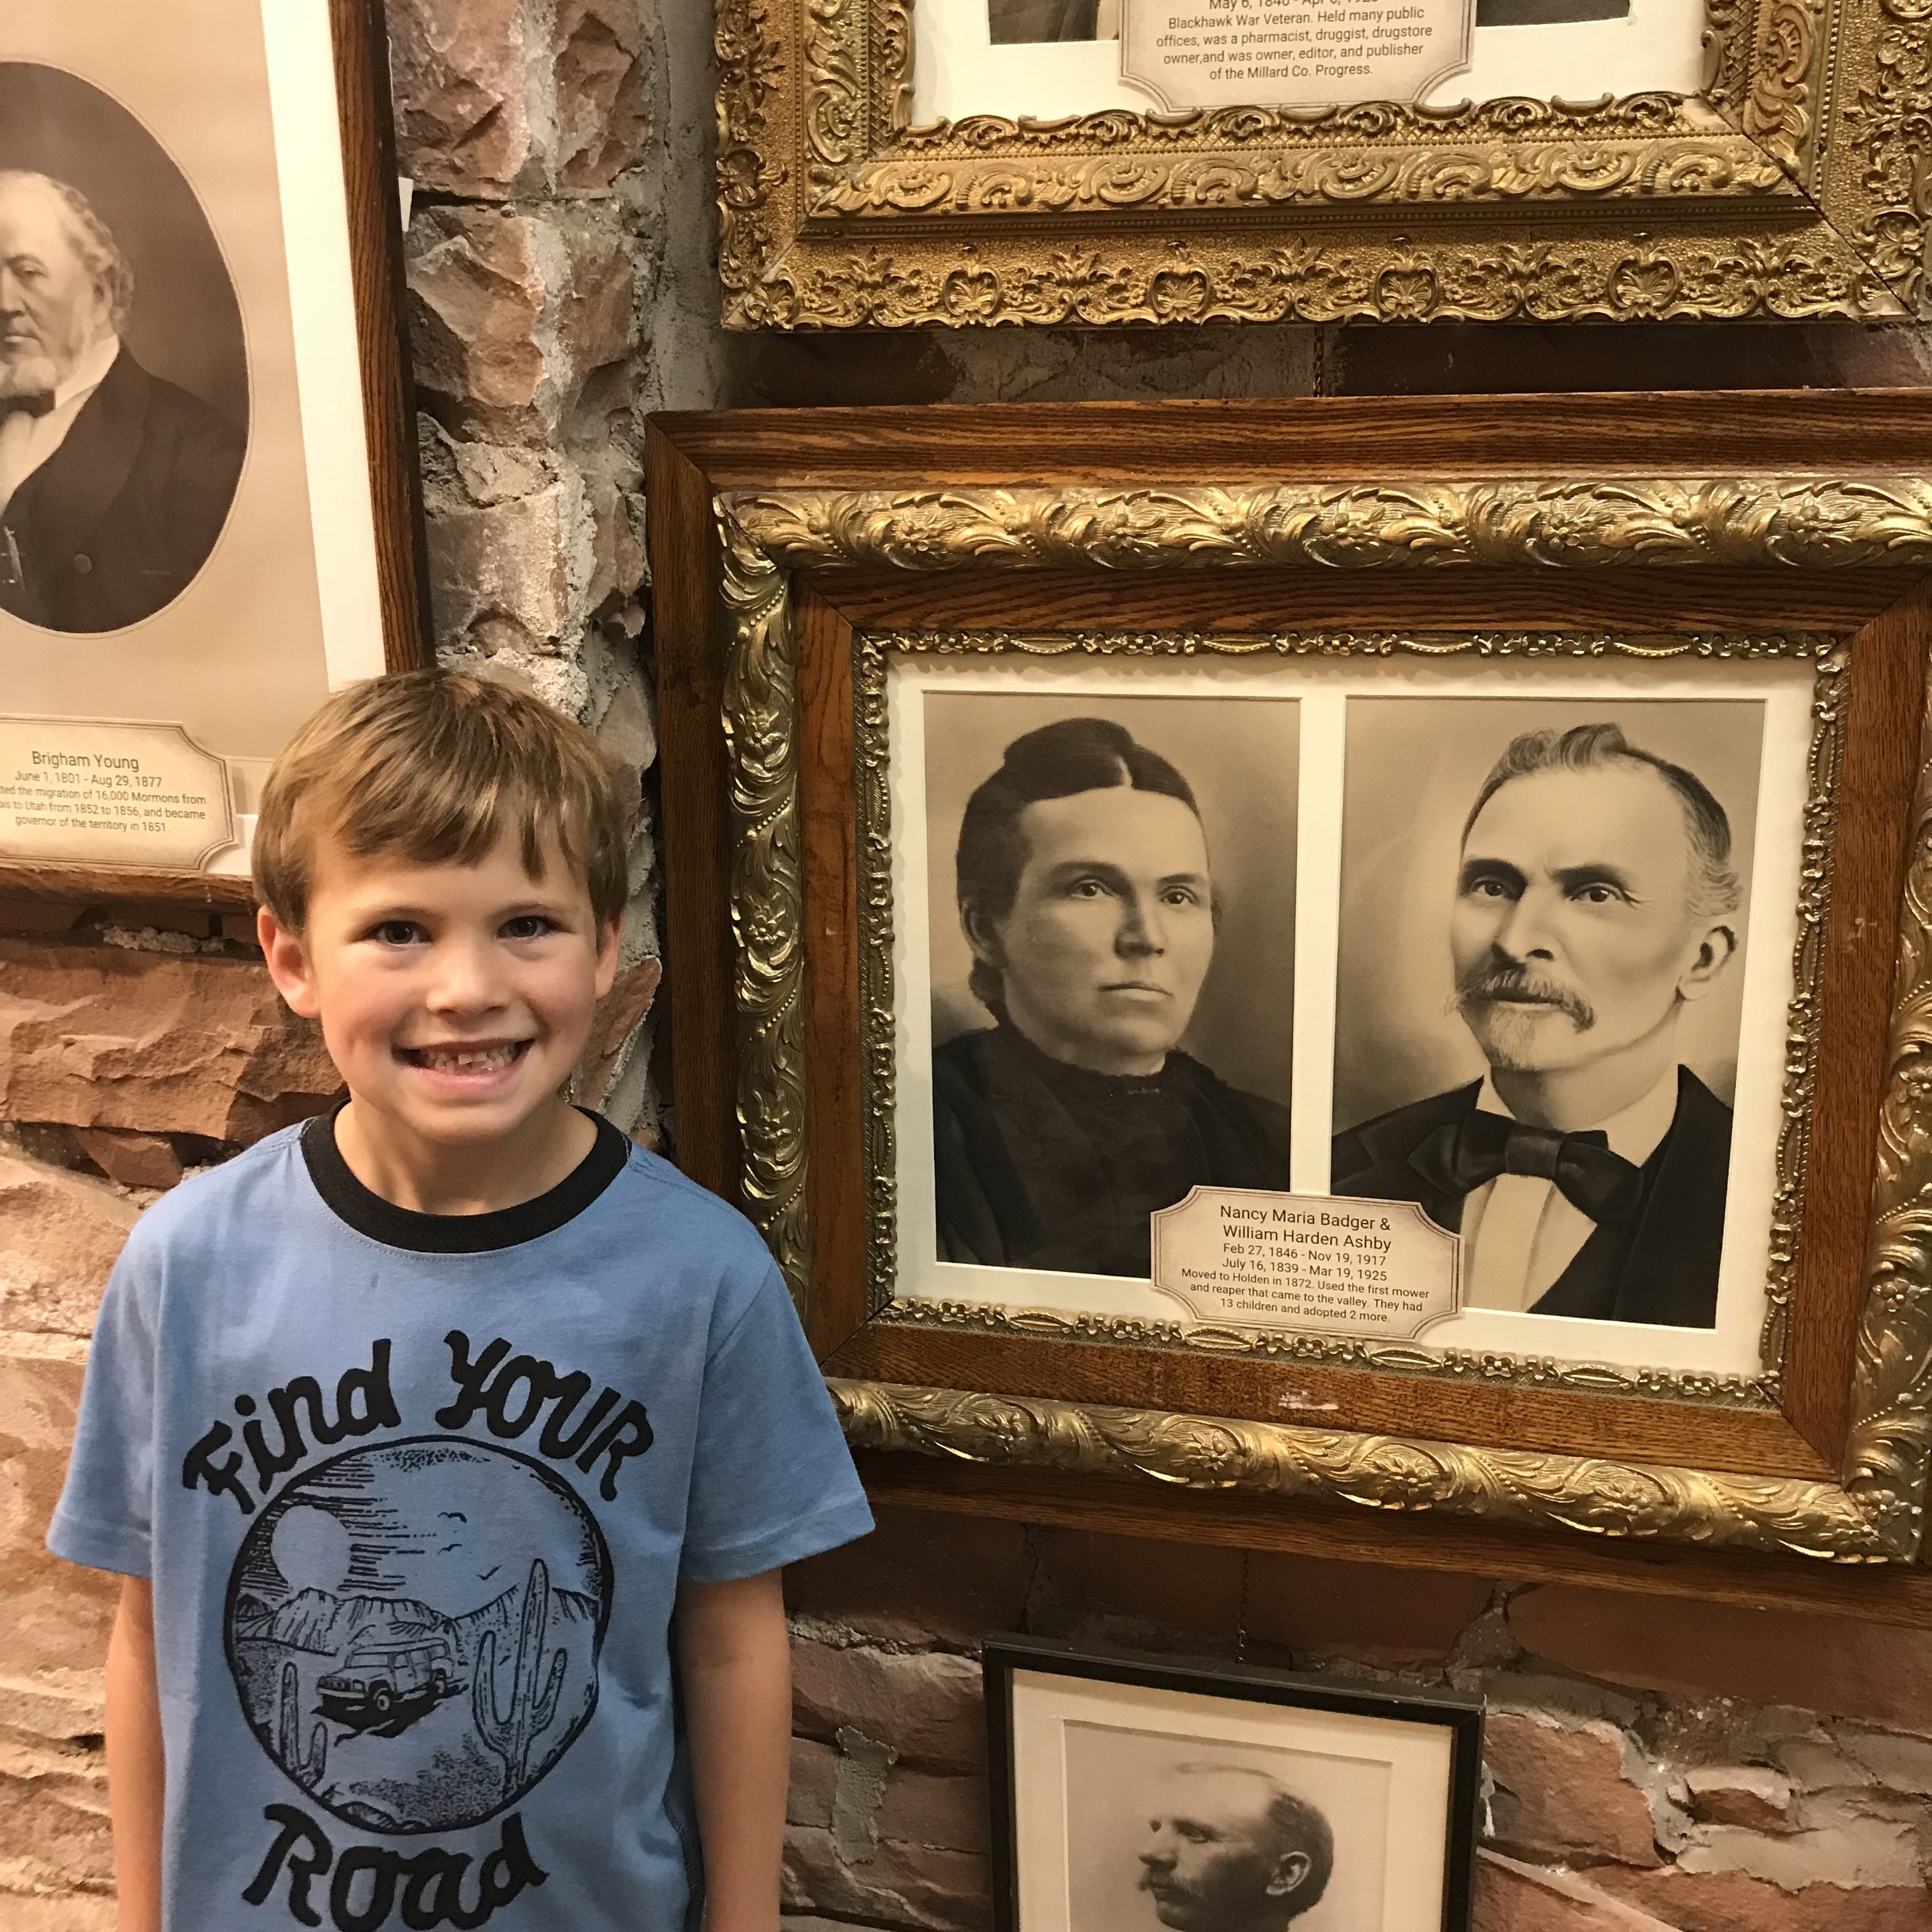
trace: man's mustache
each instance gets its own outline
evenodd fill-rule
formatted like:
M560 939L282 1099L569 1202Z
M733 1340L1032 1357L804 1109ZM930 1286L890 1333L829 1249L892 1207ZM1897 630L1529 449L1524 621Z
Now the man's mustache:
M1589 1003L1568 986L1520 966L1483 964L1472 968L1458 980L1454 999L1456 1009L1466 1015L1471 1007L1500 1000L1534 1002L1556 1008L1568 1016L1580 1030L1594 1025L1595 1015Z

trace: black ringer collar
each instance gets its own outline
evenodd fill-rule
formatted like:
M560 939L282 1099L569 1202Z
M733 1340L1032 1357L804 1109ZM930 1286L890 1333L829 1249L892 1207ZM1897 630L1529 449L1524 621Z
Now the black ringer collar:
M374 1192L355 1176L338 1150L334 1124L343 1103L307 1122L301 1134L301 1148L310 1178L326 1206L352 1229L386 1246L422 1252L468 1255L522 1245L560 1228L590 1206L625 1168L631 1145L624 1135L603 1117L580 1108L596 1126L594 1146L568 1176L544 1193L510 1207L472 1215L428 1214L400 1207Z

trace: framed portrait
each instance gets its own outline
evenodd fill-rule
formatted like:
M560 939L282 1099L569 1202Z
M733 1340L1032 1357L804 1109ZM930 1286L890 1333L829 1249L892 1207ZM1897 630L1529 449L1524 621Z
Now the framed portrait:
M723 414L652 425L670 934L685 975L671 1032L680 1161L752 1214L790 1281L854 1439L888 1486L1170 1521L1187 1494L1238 1498L1247 1528L1297 1509L1411 1514L1526 1540L1686 1544L1737 1558L1909 1566L1919 1550L1931 1416L1922 1207L1929 819L1924 746L1932 488L1911 439L1932 425L1932 398L1853 393Z
M1140 324L1232 320L1588 320L1924 315L1927 203L1916 157L1932 29L1916 0L1382 0L1336 6L1280 0L868 0L798 10L718 0L719 192L725 322L736 327Z
M998 1636L983 1651L992 1789L995 1922L1002 1932L1147 1932L1226 1925L1291 1932L1468 1932L1482 1746L1480 1700L1456 1694L1348 1684L1244 1665L1142 1658Z
M399 222L380 8L370 0L185 0L164 9L106 0L9 8L0 26L0 892L244 905L256 796L280 743L332 688L420 659L425 646L420 524L400 328Z

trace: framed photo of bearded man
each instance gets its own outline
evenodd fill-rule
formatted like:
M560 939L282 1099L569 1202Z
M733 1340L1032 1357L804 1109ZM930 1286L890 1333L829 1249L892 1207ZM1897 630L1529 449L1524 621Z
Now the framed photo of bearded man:
M1460 694L1453 676L1424 675L1407 694L1349 700L1336 970L1330 1189L1338 1195L1411 1201L1463 1238L1464 1312L1433 1333L1447 1346L1552 1348L1614 1359L1748 1370L1759 1353L1783 1115L1797 892L1815 668L1790 659L1728 667L1666 696L1651 668L1642 698L1599 669L1520 668L1507 694Z
M244 906L255 791L283 740L330 688L422 658L420 529L397 302L400 251L380 14L369 0L189 0L163 10L112 0L28 4L0 18L0 891L98 902L186 898Z
M788 1280L877 1497L997 1515L1439 1567L1932 1614L1919 1555L1932 1436L1924 1067L1932 1049L1932 768L1924 746L1932 484L1922 471L1925 398L1844 394L1469 398L738 413L658 420L650 432L670 934L687 964L670 1044L685 1170L743 1204ZM1286 1183L1192 1172L1171 1157L1208 1119L1260 1123L1286 1115ZM1151 1218L1150 1266L1118 1251L1129 1207ZM978 1188L979 1226L943 1201L949 1175Z

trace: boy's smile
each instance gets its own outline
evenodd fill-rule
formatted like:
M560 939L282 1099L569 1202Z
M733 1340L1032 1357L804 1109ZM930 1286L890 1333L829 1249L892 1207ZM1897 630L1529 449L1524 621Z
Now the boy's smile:
M335 1123L339 1149L359 1180L397 1204L436 1213L482 1211L533 1197L562 1178L588 1150L592 1130L558 1094L581 1052L597 1000L610 987L616 962L616 927L598 928L584 881L553 844L541 878L526 873L515 840L505 837L478 865L420 862L394 854L359 859L328 840L317 850L304 931L296 935L265 911L260 916L264 952L277 985L295 1012L316 1019L352 1098Z

